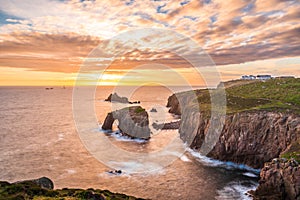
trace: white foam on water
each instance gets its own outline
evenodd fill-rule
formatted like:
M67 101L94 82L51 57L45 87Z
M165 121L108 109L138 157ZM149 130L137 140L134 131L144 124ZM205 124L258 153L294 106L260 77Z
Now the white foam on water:
M250 172L244 172L243 175L250 177L257 177L259 176L255 174Z
M72 169L68 169L66 170L68 174L75 174L76 172L76 170Z
M184 162L191 162L191 160L185 155L183 155L179 158Z
M108 134L112 137L118 141L129 142L144 143L146 143L148 140L137 138L132 138L125 135L123 135L119 132L121 131L115 131L113 132L104 130L101 128L99 128L100 132L102 132Z
M205 165L209 166L222 167L223 167L227 169L238 169L248 171L254 173L259 174L260 170L259 169L255 169L243 164L239 164L227 161L227 162L217 160L201 155L200 153L193 150L189 148L186 150L199 161Z
M64 139L64 135L65 134L62 133L58 134L58 140L56 141L60 141Z
M218 196L216 196L216 199L219 200L233 200L231 199L240 200L249 200L253 199L246 193L250 190L255 190L258 185L258 184L254 182L248 183L250 182L239 182L233 181L235 182L231 182L223 188L217 191Z

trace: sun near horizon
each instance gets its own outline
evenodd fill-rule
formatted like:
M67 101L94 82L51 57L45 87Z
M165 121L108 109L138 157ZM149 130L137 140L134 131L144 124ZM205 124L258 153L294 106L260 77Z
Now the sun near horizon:
M37 2L15 1L1 1L0 10L0 86L73 86L76 82L79 70L92 51L100 45L114 37L131 30L139 29L160 28L173 31L186 36L197 43L211 58L214 63L222 81L237 79L243 75L252 74L269 74L273 76L291 75L296 77L300 77L299 19L297 15L299 5L298 1L279 2L275 0L268 3L260 0L255 2L237 1L197 1L169 2L151 1L143 3L121 1L113 3L109 1L55 1L45 0ZM99 81L86 81L80 84L85 85L138 85L148 81L161 82L166 85L176 85L176 79L178 75L185 79L192 85L205 85L204 79L211 78L199 76L188 62L178 56L168 52L136 49L136 43L143 37L139 35L131 35L132 43L128 43L128 47L132 50L123 55L119 55L113 61L103 57L96 58L104 62L113 62L110 66L103 71L103 75ZM159 35L148 34L147 38L155 42L158 46L173 45L174 41L162 41ZM150 65L153 63L168 66L170 70L160 70ZM147 69L134 69L148 63ZM207 72L213 69L209 66L200 69ZM119 49L116 44L111 51Z

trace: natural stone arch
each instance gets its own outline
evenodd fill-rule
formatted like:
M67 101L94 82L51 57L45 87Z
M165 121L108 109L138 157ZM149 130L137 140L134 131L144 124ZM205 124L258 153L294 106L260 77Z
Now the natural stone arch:
M118 127L120 130L122 134L135 138L149 139L150 137L151 132L149 127L149 123L148 114L145 109L144 109L140 106L131 106L133 107L128 107L108 113L102 126L103 131L104 130L112 130L112 127L115 120L119 120L119 125Z

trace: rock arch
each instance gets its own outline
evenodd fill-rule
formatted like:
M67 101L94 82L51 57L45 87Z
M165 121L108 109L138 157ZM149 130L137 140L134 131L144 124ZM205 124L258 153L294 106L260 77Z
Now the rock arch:
M102 126L103 131L104 130L112 130L112 127L115 120L119 120L119 124L118 128L120 129L121 133L130 137L135 138L149 139L150 137L151 132L149 127L149 123L148 114L145 109L140 106L130 106L132 107L128 107L108 113Z

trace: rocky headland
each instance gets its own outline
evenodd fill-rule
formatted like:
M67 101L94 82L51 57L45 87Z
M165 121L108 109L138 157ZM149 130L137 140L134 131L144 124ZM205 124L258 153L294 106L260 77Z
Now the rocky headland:
M284 164L265 164L274 158L283 157L299 163L300 153L300 79L292 78L287 79L275 79L263 82L259 81L252 82L234 81L229 84L225 84L226 100L226 115L219 118L212 118L212 113L216 111L211 109L211 95L218 95L216 91L210 91L206 89L179 93L169 97L167 106L170 107L170 112L181 116L181 123L179 129L180 136L182 140L189 143L190 147L201 152L201 147L204 143L206 138L210 137L210 126L215 125L219 126L222 125L217 139L207 156L224 161L232 161L238 163L245 164L254 168L262 168L260 185L254 193L255 199L273 199L274 185L280 186L277 196L283 195L286 199L300 199L299 194L299 190L294 190L291 188L299 188L300 181L299 166L289 164L293 161L288 161Z

